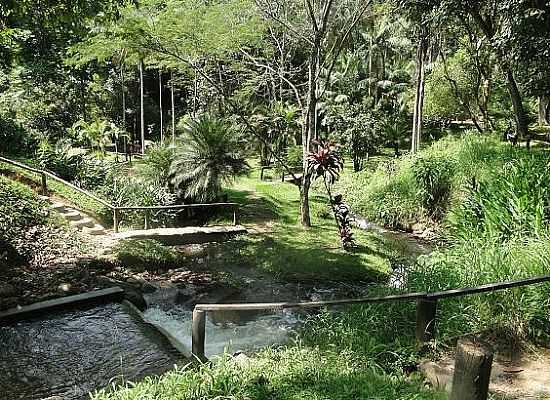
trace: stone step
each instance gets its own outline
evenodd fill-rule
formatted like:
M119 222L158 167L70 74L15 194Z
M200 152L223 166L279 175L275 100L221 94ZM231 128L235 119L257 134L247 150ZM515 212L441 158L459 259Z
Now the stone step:
M70 221L78 221L82 219L82 216L79 211L74 210L69 208L66 208L66 212L60 214L64 217L64 218Z
M93 228L95 225L95 223L91 218L85 217L81 219L76 221L71 221L70 224L71 226L76 228L78 229L82 229L85 227L89 228Z
M48 196L40 195L37 197L41 200L46 201L50 201L50 197Z
M98 224L94 224L94 226L92 227L83 227L82 230L83 233L91 235L103 235L105 234L105 230L104 227Z
M55 202L51 204L49 208L51 209L49 210L59 211L57 212L62 212L65 210L66 206L65 204L57 202Z

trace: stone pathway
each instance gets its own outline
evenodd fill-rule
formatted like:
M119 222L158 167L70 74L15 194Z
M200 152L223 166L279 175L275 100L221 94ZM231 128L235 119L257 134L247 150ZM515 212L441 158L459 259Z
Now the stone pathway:
M50 202L50 210L54 211L60 214L64 219L68 221L71 226L86 234L95 236L107 234L105 228L94 219L81 211L59 201L46 196L41 196L42 199Z

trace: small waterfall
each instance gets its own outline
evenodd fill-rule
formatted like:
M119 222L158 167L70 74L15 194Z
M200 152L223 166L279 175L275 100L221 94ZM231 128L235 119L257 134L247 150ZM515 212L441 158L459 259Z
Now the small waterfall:
M252 316L247 314L242 320L239 313L209 312L207 317L206 330L206 347L205 352L207 357L223 354L225 352L229 353L253 351L263 347L285 343L290 339L301 321L301 317L290 311L286 310L278 313ZM144 316L146 321L163 328L169 332L189 349L191 348L192 311L175 306L168 310L157 306L152 306L145 311Z

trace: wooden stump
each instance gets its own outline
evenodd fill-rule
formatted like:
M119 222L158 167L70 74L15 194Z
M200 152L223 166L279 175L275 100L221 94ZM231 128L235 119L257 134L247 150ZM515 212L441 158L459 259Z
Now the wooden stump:
M488 396L489 383L493 358L493 352L489 345L482 342L469 339L461 339L457 344L455 359L455 367L452 390L450 400L486 400Z

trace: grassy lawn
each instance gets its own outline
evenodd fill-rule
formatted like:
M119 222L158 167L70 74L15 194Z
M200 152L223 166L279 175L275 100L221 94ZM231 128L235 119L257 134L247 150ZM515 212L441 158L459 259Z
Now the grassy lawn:
M241 217L241 224L260 232L223 244L223 262L226 266L235 263L239 265L258 269L286 280L375 280L385 275L390 269L390 259L400 257L399 245L372 233L366 233L358 230L354 231L357 247L352 253L341 250L338 231L328 204L328 198L321 192L319 187L314 186L310 195L311 206L312 228L305 229L299 225L299 193L296 186L276 180L269 182L259 181L259 171L254 169L249 177L239 178L231 187L226 189L229 199L242 204Z

